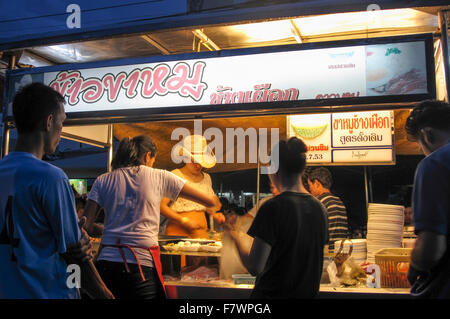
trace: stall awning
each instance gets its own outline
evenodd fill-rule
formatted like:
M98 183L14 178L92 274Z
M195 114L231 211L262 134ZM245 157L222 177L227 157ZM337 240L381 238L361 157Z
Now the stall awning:
M58 42L72 40L81 40L93 36L98 37L113 34L119 34L120 28L124 34L130 30L147 24L155 19L163 19L187 14L186 1L169 0L163 1L100 0L94 1L77 1L67 0L55 1L49 0L39 1L22 1L3 1L0 5L0 50L23 46L29 43L41 43Z

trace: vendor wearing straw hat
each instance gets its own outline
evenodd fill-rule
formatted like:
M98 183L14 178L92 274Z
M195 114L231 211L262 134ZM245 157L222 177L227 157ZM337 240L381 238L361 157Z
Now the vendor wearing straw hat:
M213 216L214 220L222 224L225 220L224 214L215 212L221 208L208 209L204 206L183 198L178 198L174 203L165 197L161 202L161 213L169 220L166 228L165 235L182 236L193 238L208 238L207 227L207 222L205 212ZM176 175L195 185L195 187L209 193L213 193L211 176L202 170L214 167L216 163L216 159L211 149L207 144L206 139L201 135L190 135L183 139L181 147L175 150L183 158L184 166L171 172Z

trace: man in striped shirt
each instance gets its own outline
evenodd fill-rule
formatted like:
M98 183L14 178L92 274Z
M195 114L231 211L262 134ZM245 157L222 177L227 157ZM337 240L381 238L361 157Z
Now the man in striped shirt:
M326 207L328 214L329 246L329 250L334 250L334 241L342 240L349 237L348 225L346 207L339 197L331 193L330 190L333 182L331 174L329 170L323 167L322 167L311 170L311 171L307 173L307 179L308 187L312 195L316 197Z

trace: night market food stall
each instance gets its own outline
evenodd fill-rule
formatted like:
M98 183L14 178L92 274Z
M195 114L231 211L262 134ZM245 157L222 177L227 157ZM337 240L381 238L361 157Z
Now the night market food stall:
M247 8L230 9L224 12L195 9L175 6L168 21L155 15L155 21L145 26L132 26L121 31L117 28L87 32L82 36L76 32L4 42L0 48L11 69L6 75L3 117L2 154L7 155L9 130L13 128L11 117L11 98L20 87L31 82L43 82L60 92L67 100L64 137L108 148L110 160L113 153L113 140L144 133L154 137L160 151L155 167L170 169L176 167L170 152L180 136L173 137L173 132L180 127L214 140L216 156L222 155L212 173L256 168L258 173L255 179L259 187L261 171L270 163L264 157L278 138L297 136L305 140L309 146L308 165L351 166L395 165L398 152L419 154L402 136L402 126L409 109L414 102L432 98L447 99L448 44L446 7L436 1L426 3L426 8L404 8L387 1L380 1L381 8L393 9L371 11L370 4L362 4L355 10L344 6L333 12L320 12L319 8L291 2L275 6L278 10L269 10L271 3L255 8L250 19ZM362 258L373 263L389 258L374 254L383 244L378 237L394 233L388 247L403 247L403 210L393 205L382 207L372 204L369 177L365 168L364 172L366 212L372 227L368 227L367 241L352 241L354 259ZM190 279L169 278L166 283L174 298L214 297L247 298L253 279L244 275L225 281L213 276ZM407 296L409 291L404 279L406 260L398 253L392 253L396 269L388 273L378 270L373 278L380 288L369 288L365 285L331 285L331 277L321 285L322 297ZM164 254L221 258L219 237L196 242L185 238L161 238ZM256 152L249 149L239 161L239 150L247 149L233 139L240 132L256 137ZM268 34L270 29L289 33L289 36L273 36L272 40L251 40L252 26L260 36ZM403 275L402 284L381 283L384 275ZM48 63L53 59L55 65L38 68L24 66L20 61ZM335 252L326 253L325 274ZM187 10L189 14L177 20L177 10ZM401 225L394 229L386 229L386 221ZM103 39L69 43L92 37ZM70 22L77 26L76 14ZM380 219L385 211L394 212ZM230 128L236 135L226 135ZM338 32L329 31L335 27L340 28ZM128 36L116 37L120 32Z

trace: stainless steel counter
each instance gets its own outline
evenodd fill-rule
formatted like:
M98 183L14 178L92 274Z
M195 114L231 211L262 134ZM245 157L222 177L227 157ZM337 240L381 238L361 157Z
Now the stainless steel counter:
M222 281L197 282L175 281L166 281L166 288L170 298L189 299L249 299L253 285L236 285L231 282ZM409 288L355 288L347 287L343 288L337 287L332 287L329 285L321 285L319 292L319 299L406 299L410 299Z

